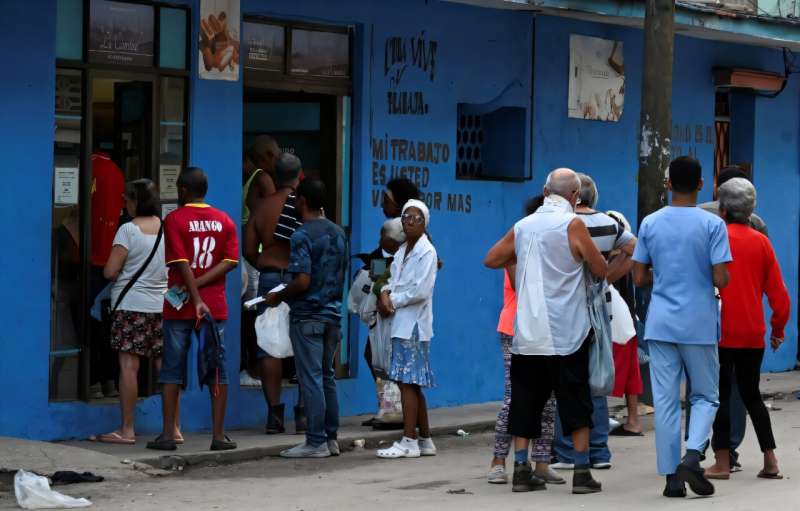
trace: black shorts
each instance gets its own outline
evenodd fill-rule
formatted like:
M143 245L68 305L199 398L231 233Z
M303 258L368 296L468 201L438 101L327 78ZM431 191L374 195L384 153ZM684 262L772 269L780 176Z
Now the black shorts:
M568 355L540 356L512 355L511 364L511 402L509 416L509 433L516 437L534 439L541 437L541 413L551 393L555 392L563 433L566 437L579 428L594 427L591 418L593 409L589 384L589 347L594 337L591 331L577 352Z

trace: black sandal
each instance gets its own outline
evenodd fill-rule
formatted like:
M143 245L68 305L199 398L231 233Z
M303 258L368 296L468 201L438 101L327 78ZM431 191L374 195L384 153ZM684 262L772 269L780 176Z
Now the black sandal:
M237 448L237 444L230 439L226 434L223 440L213 439L210 448L211 451L215 451L232 450Z
M146 448L154 450L173 451L177 449L177 444L175 440L164 437L162 433L162 435L160 435L154 440L147 443Z
M641 437L645 435L641 432L635 432L625 429L623 425L621 425L610 431L609 436L635 437Z

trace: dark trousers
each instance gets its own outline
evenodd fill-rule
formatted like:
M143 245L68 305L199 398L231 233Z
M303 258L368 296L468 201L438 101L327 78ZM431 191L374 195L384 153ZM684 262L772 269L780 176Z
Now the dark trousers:
M102 322L89 317L88 325L90 340L90 383L94 384L117 380L119 372L118 354L111 349L110 338L110 331L111 323L109 315L105 312L106 306L103 307ZM103 274L103 267L97 266L90 266L90 279L89 308L94 303L95 297L101 293L108 283Z
M769 414L762 400L759 387L760 381L760 369L765 349L733 348L727 348L719 347L720 370L719 385L720 406L714 423L712 445L715 450L731 448L731 426L730 415L731 389L734 378L738 384L738 389L745 407L752 421L762 452L776 448Z

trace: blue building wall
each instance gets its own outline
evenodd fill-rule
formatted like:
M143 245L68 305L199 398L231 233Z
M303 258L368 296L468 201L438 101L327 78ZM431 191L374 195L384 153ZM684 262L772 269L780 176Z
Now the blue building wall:
M641 31L519 12L488 10L435 1L340 1L334 9L326 0L280 1L242 0L242 13L355 26L352 156L352 245L354 253L375 247L382 218L378 205L379 193L394 168L411 167L410 178L418 180L432 208L431 234L444 265L437 282L432 360L439 386L428 394L432 407L499 399L502 393L502 365L495 328L501 301L501 274L481 267L485 252L521 215L524 199L539 192L549 169L566 165L592 174L599 184L601 208L619 210L635 221L638 126L641 79ZM24 55L16 55L15 76L0 83L0 97L16 99L3 107L16 122L2 124L2 140L15 141L6 150L6 182L10 190L25 191L25 204L10 199L1 205L3 227L14 234L14 251L3 251L0 261L9 270L0 274L0 297L5 321L0 333L0 372L8 382L19 382L16 391L0 394L0 434L45 439L82 437L116 427L120 416L116 406L79 403L48 403L49 279L50 229L55 43L55 0L38 5L13 2L15 24L0 37L32 41ZM756 99L754 153L761 214L767 219L792 297L797 292L798 86L795 79L778 99ZM196 79L196 45L193 41L190 111L190 163L206 168L210 179L209 201L239 218L243 84ZM525 159L533 164L533 180L521 182L455 180L457 105L461 103L524 107L534 123L526 122ZM573 33L623 40L627 75L625 110L620 123L608 123L567 118L569 35ZM775 70L782 69L778 51L677 38L674 99L675 124L714 126L714 92L710 72L712 65L734 65ZM374 410L374 389L360 356L366 332L358 326L357 377L340 382L340 405L344 416ZM227 423L230 428L257 426L264 421L265 407L261 391L232 385ZM227 289L232 314L226 330L230 374L238 373L239 347L238 302L239 274L230 276ZM207 395L192 389L182 397L183 425L186 430L206 429L210 422ZM396 90L422 93L428 111L423 115L391 115L386 94ZM438 161L416 162L391 150L393 140L439 144ZM160 428L160 398L140 400L135 423L139 434L152 433ZM794 323L788 331L788 345L765 359L766 370L790 369L797 338ZM714 144L688 144L703 162L710 183ZM386 48L406 48L405 60L386 60ZM424 59L414 61L410 50L422 41ZM187 0L196 30L199 1ZM297 399L292 389L284 398L290 406ZM449 148L449 158L444 162L443 147Z

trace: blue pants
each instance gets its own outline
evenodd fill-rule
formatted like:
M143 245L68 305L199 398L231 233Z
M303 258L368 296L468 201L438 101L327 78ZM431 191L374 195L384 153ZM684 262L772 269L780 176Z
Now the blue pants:
M688 400L691 407L691 418L688 430L687 449L702 451L709 437L719 404L718 394L719 364L716 344L708 345L693 345L649 340L650 366L655 412L657 464L659 474L664 475L674 474L681 459L681 409L680 386L684 371L692 382Z
M306 443L316 447L330 440L336 440L339 424L339 411L334 368L334 356L340 340L340 325L314 320L291 320L290 335L295 359L297 374L304 403L307 420Z
M611 454L608 446L609 424L609 415L606 397L592 397L593 408L592 421L594 426L590 431L589 453L590 463L593 464L610 462ZM573 454L573 445L571 436L564 436L562 430L558 413L556 413L555 436L553 444L553 452L558 461L564 463L574 463Z

